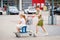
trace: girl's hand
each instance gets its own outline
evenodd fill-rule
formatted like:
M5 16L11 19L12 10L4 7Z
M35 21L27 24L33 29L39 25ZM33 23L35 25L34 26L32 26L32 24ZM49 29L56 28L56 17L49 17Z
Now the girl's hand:
M35 16L38 17L38 15Z
M41 15L38 15L39 20L41 17Z

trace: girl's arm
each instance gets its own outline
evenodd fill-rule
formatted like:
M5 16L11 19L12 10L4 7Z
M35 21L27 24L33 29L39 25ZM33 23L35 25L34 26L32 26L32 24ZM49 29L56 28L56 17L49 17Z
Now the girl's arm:
M18 24L21 24L21 21L19 19Z

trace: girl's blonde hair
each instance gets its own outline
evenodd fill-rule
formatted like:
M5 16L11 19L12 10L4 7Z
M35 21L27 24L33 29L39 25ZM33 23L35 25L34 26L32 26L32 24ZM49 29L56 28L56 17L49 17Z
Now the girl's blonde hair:
M20 16L22 16L26 21L26 16L24 14L20 14Z

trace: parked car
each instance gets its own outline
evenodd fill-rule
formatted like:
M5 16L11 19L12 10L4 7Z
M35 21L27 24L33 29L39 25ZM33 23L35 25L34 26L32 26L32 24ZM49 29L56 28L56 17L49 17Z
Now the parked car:
M54 14L55 15L60 15L60 7L56 6L54 6L54 12L53 10ZM52 15L52 7L50 10L50 15Z
M3 14L3 10L0 6L0 15L2 15Z
M54 11L54 14L60 15L60 7L56 7Z
M35 14L36 12L35 8L33 6L29 6L28 9L26 9L23 11L27 14Z
M8 10L8 14L13 15L17 14L18 16L19 12L19 11L16 6L9 6L7 12Z

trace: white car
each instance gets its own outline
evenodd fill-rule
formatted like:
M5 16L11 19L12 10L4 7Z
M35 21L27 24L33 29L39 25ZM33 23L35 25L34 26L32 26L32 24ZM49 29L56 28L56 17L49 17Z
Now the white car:
M16 6L9 6L8 9L8 13L11 14L19 14L19 12Z
M36 11L35 7L31 6L29 6L28 9L26 9L23 11L27 14L35 14L36 12Z

